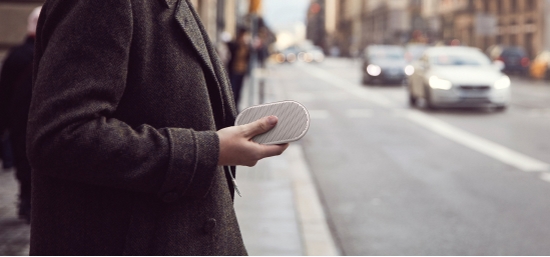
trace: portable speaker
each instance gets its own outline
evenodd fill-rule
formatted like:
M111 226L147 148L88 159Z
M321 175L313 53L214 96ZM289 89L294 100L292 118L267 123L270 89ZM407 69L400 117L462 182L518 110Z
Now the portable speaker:
M276 126L266 133L255 136L252 140L257 143L269 145L278 144L282 144L299 140L307 133L310 123L310 118L307 109L300 103L293 101L282 101L249 107L245 109L237 116L235 124L238 125L242 125L250 123L264 117L272 115L278 117L278 122Z

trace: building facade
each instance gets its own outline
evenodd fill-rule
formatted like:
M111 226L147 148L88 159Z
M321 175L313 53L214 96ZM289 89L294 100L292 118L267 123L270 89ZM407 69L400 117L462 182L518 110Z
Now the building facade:
M510 45L523 46L531 58L548 46L549 29L548 24L549 5L550 1L545 0L439 0L438 11L442 18L443 28L442 34L445 41L458 40L461 44L476 47L485 50L492 45Z
M226 31L233 35L235 35L237 25L240 21L239 17L245 16L243 5L244 6L248 4L248 0L191 0L199 14L212 41L219 42L221 32ZM6 52L12 47L23 42L26 35L27 18L33 9L43 4L45 0L0 0L0 61L4 59Z

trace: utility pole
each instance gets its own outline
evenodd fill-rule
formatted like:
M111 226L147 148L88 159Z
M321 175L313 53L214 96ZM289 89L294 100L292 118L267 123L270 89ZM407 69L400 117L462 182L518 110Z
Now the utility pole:
M249 11L250 25L252 44L252 51L250 55L249 66L250 74L250 78L249 103L249 107L255 104L254 102L256 78L256 71L258 58L257 57L256 42L258 35L258 20L261 8L262 0L250 0L249 5ZM263 94L263 89L264 85L263 81L260 81L260 94ZM260 95L260 103L263 102L263 95Z

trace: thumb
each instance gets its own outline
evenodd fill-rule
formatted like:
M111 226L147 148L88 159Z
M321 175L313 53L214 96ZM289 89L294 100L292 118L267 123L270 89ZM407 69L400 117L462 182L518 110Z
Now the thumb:
M270 130L277 124L278 118L275 116L269 116L257 120L251 123L244 125L244 136L248 138L251 138L257 135L265 133Z

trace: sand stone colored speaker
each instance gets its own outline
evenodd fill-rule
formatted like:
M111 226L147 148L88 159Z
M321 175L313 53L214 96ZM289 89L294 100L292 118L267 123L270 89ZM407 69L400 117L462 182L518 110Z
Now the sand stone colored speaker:
M300 103L293 101L280 101L282 102L277 102L253 106L245 109L237 116L235 124L238 125L242 125L250 123L264 117L272 115L278 117L278 123L273 129L263 134L255 136L252 140L255 142L262 144L281 144L296 141L302 138L308 131L310 123L310 118L307 109Z

